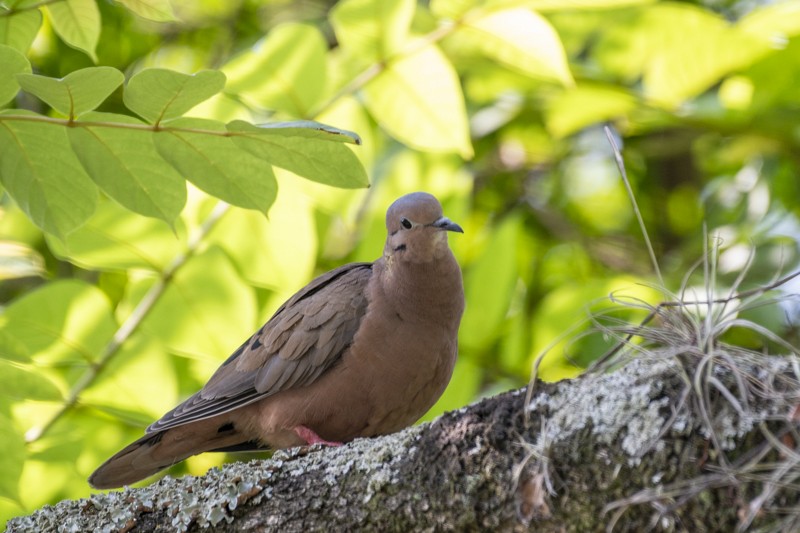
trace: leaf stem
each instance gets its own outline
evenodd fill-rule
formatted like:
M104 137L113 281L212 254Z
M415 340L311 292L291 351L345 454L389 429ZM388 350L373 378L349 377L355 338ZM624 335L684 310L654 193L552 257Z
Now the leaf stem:
M636 218L641 230L653 268L661 286L665 286L664 282L654 250L652 245L641 213L629 180L627 174L623 158L620 149L610 128L605 126L604 131L611 146L614 154L615 161L623 181Z

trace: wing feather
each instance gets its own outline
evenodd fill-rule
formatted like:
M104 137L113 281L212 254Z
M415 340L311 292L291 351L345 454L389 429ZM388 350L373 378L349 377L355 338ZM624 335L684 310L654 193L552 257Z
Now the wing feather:
M367 307L366 288L372 272L372 263L352 263L334 270L315 279L281 306L265 325L237 349L213 375L203 389L186 400L149 427L148 432L159 431L221 414L290 388L300 387L311 383L338 361L352 341Z

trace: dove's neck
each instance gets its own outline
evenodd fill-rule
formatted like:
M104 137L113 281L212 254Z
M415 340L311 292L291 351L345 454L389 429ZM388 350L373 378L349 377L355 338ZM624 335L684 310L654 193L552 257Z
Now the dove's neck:
M434 260L418 263L385 256L374 263L375 274L380 286L378 297L384 298L403 319L441 322L452 321L457 329L464 306L464 301L462 277L460 269L451 251L447 248L447 253Z

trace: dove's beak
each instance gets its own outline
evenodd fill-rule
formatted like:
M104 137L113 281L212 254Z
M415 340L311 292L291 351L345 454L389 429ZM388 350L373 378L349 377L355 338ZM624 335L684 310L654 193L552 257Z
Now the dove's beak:
M437 220L430 225L441 229L447 231L451 231L460 233L464 233L460 225L452 221L446 217L442 217Z

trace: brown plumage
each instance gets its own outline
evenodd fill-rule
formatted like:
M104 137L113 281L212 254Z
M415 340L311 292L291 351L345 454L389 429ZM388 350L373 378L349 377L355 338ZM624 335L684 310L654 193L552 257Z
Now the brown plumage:
M386 215L387 239L382 257L372 263L350 263L318 277L287 301L271 319L224 362L201 390L147 428L145 435L110 458L88 478L95 488L117 487L139 481L191 456L202 452L283 448L312 443L338 444L359 437L369 437L394 432L415 422L440 397L450 379L457 355L457 332L464 306L461 272L447 243L446 231L463 232L459 226L443 216L441 206L433 195L417 192L402 197L392 204Z

